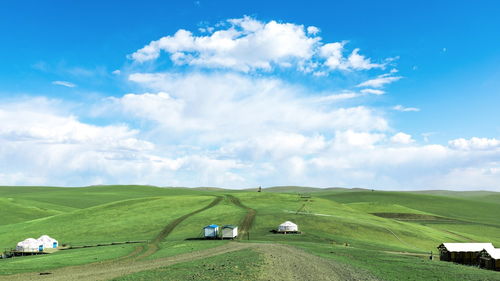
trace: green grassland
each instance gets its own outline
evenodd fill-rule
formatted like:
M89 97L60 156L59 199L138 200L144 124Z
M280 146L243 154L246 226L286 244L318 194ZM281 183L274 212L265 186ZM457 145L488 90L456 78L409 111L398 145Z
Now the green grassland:
M42 271L46 271L55 268L89 263L108 260L121 257L131 252L134 246L129 244L130 245L117 245L102 247L85 248L76 250L70 250L60 251L55 254L19 257L1 260L0 274L12 274L25 272Z
M257 280L259 272L258 267L262 262L260 255L252 250L242 250L218 256L204 260L198 260L174 265L167 267L151 270L144 271L115 279L117 281L163 281L167 275L169 281L199 280L214 281L221 281L232 280L234 281Z
M248 234L238 238L239 242L282 243L303 249L315 255L364 270L383 280L500 280L500 272L494 272L427 259L426 255L442 242L491 242L500 248L500 197L497 193L487 192L392 192L334 188L324 189L301 187L278 187L264 190L259 193L253 190L233 191L215 188L161 188L149 186L93 186L78 188L43 187L0 187L0 249L14 247L18 241L47 234L59 240L61 244L77 246L116 242L146 240L144 244L131 244L60 251L53 254L0 260L0 275L45 270L61 267L118 259L122 257L141 260L154 260L226 245L226 241L215 240L211 241L198 240L202 235L202 227L208 224L241 224L250 222ZM262 262L262 257L250 249L246 249L211 258L209 262L205 260L195 260L121 277L116 280L186 280L188 275L194 280L240 280L241 275L254 276L256 267ZM297 223L302 233L298 235L275 234L271 231L287 219ZM255 218L252 222L248 216L249 209L255 211ZM165 235L159 236L168 224L172 227ZM219 263L226 263L229 267L221 267ZM215 205L197 212L210 204ZM205 267L216 268L207 272Z

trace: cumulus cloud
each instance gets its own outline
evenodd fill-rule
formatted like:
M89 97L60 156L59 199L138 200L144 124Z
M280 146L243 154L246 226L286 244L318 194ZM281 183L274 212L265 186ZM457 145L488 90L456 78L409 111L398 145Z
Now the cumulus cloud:
M419 112L420 110L419 108L411 107L405 107L401 105L397 105L392 108L392 109L397 111L406 112Z
M179 131L192 130L211 132L216 128L218 136L233 136L237 130L242 135L261 134L268 131L283 130L290 130L311 132L350 128L360 130L386 130L388 126L387 121L372 110L362 106L346 107L335 106L335 103L325 107L323 103L354 97L352 92L319 97L309 93L307 89L302 89L277 79L248 77L240 74L211 74L195 73L191 74L151 73L137 73L131 75L129 79L142 85L150 90L156 90L157 94L131 94L115 100L129 113L149 119Z
M202 67L231 69L246 72L254 70L262 70L269 71L276 67L287 68L293 66L302 71L318 73L317 69L326 65L326 69L335 70L366 70L376 68L383 68L384 64L372 63L370 59L363 55L359 54L359 48L354 49L347 58L343 56L345 42L327 43L322 43L321 38L317 36L319 29L313 26L306 27L291 23L280 23L275 21L263 22L247 16L237 19L230 19L224 24L214 28L203 28L201 32L207 35L198 36L187 30L180 29L173 35L166 36L152 42L130 55L130 58L139 63L158 59L162 51L168 53L172 62L177 65L189 65Z
M320 29L314 26L311 26L307 27L307 33L311 35L315 35L320 32Z
M109 110L119 111L145 125L141 131L119 123L101 126L88 124L66 111L61 111L61 102L42 99L1 104L0 110L0 164L4 167L0 173L0 181L4 184L38 184L79 185L113 183L134 183L189 186L212 185L238 188L259 185L297 184L320 186L342 185L398 189L404 187L421 188L496 188L500 175L500 140L477 138L451 140L447 146L433 144L420 145L408 134L401 132L391 136L387 121L376 113L365 108L329 105L329 109L321 109L322 105L315 102L305 102L302 95L294 96L272 115L272 108L285 101L282 96L265 111L265 100L246 97L263 85L247 77L241 80L239 86L248 83L248 91L226 93L223 85L213 85L227 80L204 74L196 78L210 80L213 88L205 87L204 95L211 96L219 102L193 103L190 98L200 98L199 85L190 90L185 87L193 81L190 75L177 77L178 85L164 84L149 77L137 76L164 90L154 93L128 94L118 98L106 99L104 106ZM246 112L238 114L246 106L262 111L262 116L255 114L248 117ZM306 125L298 119L321 121L318 125ZM275 81L275 88L288 92L283 85ZM295 102L306 108L297 113ZM243 103L233 111L228 109L239 102ZM321 108L319 116L307 116ZM381 118L381 123L374 126L371 121ZM200 113L194 116L189 113L190 109ZM294 118L286 115L302 114ZM169 120L173 115L176 122Z
M391 137L391 142L397 144L409 144L415 142L412 138L412 136L408 134L401 132L398 133Z
M192 184L244 184L239 175L230 171L245 166L237 159L217 159L200 153L178 154L165 153L165 148L141 137L141 132L122 124L99 126L84 123L74 116L60 110L61 102L42 98L12 102L4 102L0 107L0 163L3 168L0 177L1 184L14 185L18 184L57 185L73 186L95 184L119 183L124 184L136 183L161 185L167 183L177 185L189 182L188 179L193 179ZM177 147L172 151L179 151L183 148ZM195 172L196 176L191 175Z
M72 88L76 87L76 84L66 81L53 81L52 83L53 85L57 85L67 87Z

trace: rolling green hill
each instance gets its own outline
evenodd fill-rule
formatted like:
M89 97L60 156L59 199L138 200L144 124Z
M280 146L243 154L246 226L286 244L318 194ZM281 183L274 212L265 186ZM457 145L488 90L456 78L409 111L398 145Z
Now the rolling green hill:
M436 246L443 242L491 242L500 247L500 201L497 193L417 192L395 192L340 189L320 189L304 187L274 187L258 192L247 190L240 191L211 188L190 189L184 188L161 188L149 186L92 186L79 188L35 187L0 187L0 248L13 248L18 241L47 234L70 246L93 246L115 242L146 241L142 243L67 250L48 255L0 260L0 281L1 275L44 270L59 270L63 275L68 265L80 265L83 272L94 270L99 273L99 266L88 263L101 261L103 272L107 272L105 265L109 265L109 279L124 275L118 269L122 261L128 263L130 272L145 272L136 276L154 276L169 279L169 270L157 270L151 265L172 264L166 257L181 257L199 251L199 256L210 255L210 249L224 249L229 252L235 244L245 255L254 256L256 260L265 261L272 255L259 245L268 245L277 249L284 243L322 258L347 270L346 274L354 274L353 281L367 278L395 280L402 276L411 280L421 280L415 276L429 276L430 272L438 276L437 280L453 279L458 271L470 280L500 280L500 273L474 269L470 267L426 260L430 251L436 252ZM201 240L202 226L213 224L235 224L240 226L240 237L237 244L217 240L211 241ZM271 232L281 223L288 220L298 223L302 235L282 235ZM237 275L246 270L255 274L251 267L236 263L230 263L240 269L229 271L221 275L234 280L240 280ZM6 276L13 280L23 280L23 275ZM265 271L267 262L255 263ZM406 272L400 273L401 267L406 268ZM214 260L225 260L222 256ZM146 273L154 268L154 273Z

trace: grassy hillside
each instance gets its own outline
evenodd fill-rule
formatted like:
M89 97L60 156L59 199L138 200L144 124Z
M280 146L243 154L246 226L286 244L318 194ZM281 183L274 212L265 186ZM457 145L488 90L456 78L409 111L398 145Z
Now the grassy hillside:
M496 280L500 274L437 261L429 261L425 259L430 251L436 252L436 246L443 242L492 242L500 248L500 203L496 194L475 193L458 195L452 192L392 192L340 189L316 189L304 187L274 187L261 192L214 189L160 188L148 186L94 186L79 188L35 187L0 187L0 248L14 247L17 242L27 238L48 234L59 240L61 244L88 245L121 241L148 240L144 244L102 247L63 251L48 255L15 259L0 260L0 275L62 267L106 260L119 262L121 256L133 264L143 260L156 261L195 251L206 251L211 248L230 247L225 241L198 241L202 234L202 227L208 224L238 224L241 230L248 229L248 233L239 238L239 242L268 243L283 243L304 249L310 253L340 263L356 265L359 270L385 280L396 280L401 267L407 269L407 280L416 275L430 277L425 271L427 267L436 272L438 279L455 279L458 271L470 280ZM135 277L142 278L181 280L187 274L198 275L186 269L204 262L193 261L175 266L177 273L169 275L171 271L159 269L124 277L119 280L131 280ZM287 219L297 223L302 235L276 235L271 231ZM214 275L207 279L230 278L247 271L254 272L242 264L240 269ZM260 263L262 256L245 249L234 256L245 254L256 257L256 265L265 268L266 262ZM414 253L410 255L397 254L403 252ZM220 256L214 260L225 260ZM217 266L217 270L225 270ZM192 280L208 280L201 278Z

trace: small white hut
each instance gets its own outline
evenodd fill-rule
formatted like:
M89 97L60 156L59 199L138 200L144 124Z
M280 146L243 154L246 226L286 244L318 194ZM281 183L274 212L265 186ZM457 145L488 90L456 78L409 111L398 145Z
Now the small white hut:
M285 232L283 233L290 232L297 232L298 230L298 225L290 221L286 221L278 226L278 232Z
M217 238L218 236L219 230L219 226L214 224L210 224L212 225L205 226L204 229L204 237L207 238Z
M222 228L222 236L223 240L224 238L233 239L238 236L238 226L232 225L224 225Z
M19 242L16 247L16 251L19 252L39 252L43 251L44 248L42 244L37 240L33 238L28 238L23 241Z
M47 235L41 235L37 240L43 245L44 249L51 248L57 248L58 246L58 241L55 239L54 239Z

